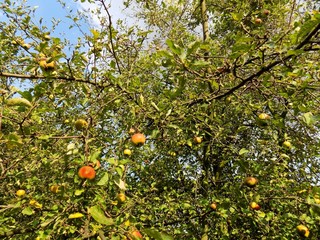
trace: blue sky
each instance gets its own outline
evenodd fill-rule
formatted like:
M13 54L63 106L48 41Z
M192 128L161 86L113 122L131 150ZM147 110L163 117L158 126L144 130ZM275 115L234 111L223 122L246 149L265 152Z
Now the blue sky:
M74 2L74 0L64 0L68 9L64 9L57 0L27 0L27 5L37 7L36 14L36 25L40 18L44 18L42 24L49 26L51 25L51 21L53 18L61 20L61 22L52 35L59 35L56 37L67 37L62 34L66 34L68 39L77 39L77 37L82 37L81 34L77 28L69 29L69 27L72 23L72 21L65 17L71 9L73 11L72 13L76 15L76 11L82 9L88 12L88 9L94 7L94 5L88 3ZM107 2L111 4L110 12L115 23L117 19L126 17L122 11L123 6L122 1L116 0L110 0ZM81 29L85 32L89 32L90 26L83 24ZM91 27L98 23L96 16L92 16L92 25Z

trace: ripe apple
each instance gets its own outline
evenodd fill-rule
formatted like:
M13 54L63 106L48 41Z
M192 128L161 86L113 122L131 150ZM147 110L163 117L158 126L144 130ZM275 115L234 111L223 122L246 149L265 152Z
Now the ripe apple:
M258 18L256 18L255 21L256 24L261 24L262 23L262 19Z
M268 16L270 14L270 10L264 9L263 11L263 15Z
M194 141L196 144L200 144L202 142L202 138L198 136L196 136L194 137Z
M117 196L117 198L118 202L123 203L126 201L126 197L124 193L119 193Z
M91 180L95 178L96 172L93 167L89 166L84 166L80 168L78 172L79 177L83 179L87 179Z
M88 127L88 122L87 124L86 120L82 119L77 119L79 120L76 120L75 124L75 128L79 131L80 131Z
M21 189L20 189L16 191L16 195L19 197L22 197L26 194L25 190Z
M135 230L130 233L132 234L130 234L133 239L134 240L144 239L143 238L143 237L139 231L137 230Z
M283 146L289 148L289 150L292 146L290 142L288 141L284 141L283 144Z
M134 143L132 144L138 145L136 146L143 145L146 141L146 136L145 138L144 134L140 133L134 133L136 134L132 135L131 140Z
M254 210L259 210L261 208L260 205L255 202L251 202L250 205L250 207Z
M123 153L124 153L124 155L130 156L132 153L133 152L129 149L125 149Z
M217 208L217 204L214 202L210 204L210 208L214 210L214 212Z
M301 224L302 225L298 225L297 228L297 230L300 236L305 237L305 238L309 237L310 233L309 229L305 226Z
M246 177L244 181L245 185L251 188L255 187L258 183L258 179L254 177Z

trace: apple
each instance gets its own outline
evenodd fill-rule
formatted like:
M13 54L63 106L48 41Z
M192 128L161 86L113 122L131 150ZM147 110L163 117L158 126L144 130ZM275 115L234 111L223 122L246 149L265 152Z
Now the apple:
M87 124L86 120L82 119L77 119L79 120L76 120L75 124L75 128L79 131L80 131L88 127L88 122Z
M16 191L16 195L19 197L22 197L26 194L25 190L21 189L20 189Z
M135 129L134 128L130 128L129 130L129 134L132 135L135 133Z
M118 202L123 203L126 201L126 195L123 193L119 193L117 196L117 198Z
M29 202L30 205L35 207L38 208L42 208L42 204L41 204L35 200L33 199L32 198Z
M55 61L50 61L52 62L46 63L46 69L49 70L53 70L55 67Z
M132 153L133 152L129 149L125 149L123 153L124 153L124 155L130 156Z
M47 65L46 60L40 59L38 63L41 68L46 69Z
M246 177L244 180L245 185L251 188L255 187L258 183L258 179L254 177Z
M95 178L96 172L93 167L89 166L84 166L80 168L78 172L79 177L83 179L87 179L91 180Z
M264 113L261 113L258 115L259 119L263 120L267 120L271 118L270 117L268 114Z
M146 136L145 138L144 134L140 133L134 133L136 134L132 135L131 140L135 146L136 145L139 146L139 145L143 145L146 141Z
M135 230L130 233L132 234L130 234L133 239L134 240L144 239L143 238L143 237L139 231L137 230Z
M270 14L270 10L264 9L262 13L264 14L262 15L268 16Z
M54 185L50 186L50 191L53 193L58 193L59 191L59 186L57 185Z
M310 233L309 229L305 226L301 224L302 225L298 225L297 228L297 230L300 236L305 237L305 238L309 237Z
M210 204L210 208L213 210L216 210L217 208L217 204L215 202Z
M198 136L196 136L194 137L194 141L196 144L200 144L202 142L202 138Z
M21 45L23 46L22 47L27 50L31 48L31 45L26 43L25 43Z
M290 142L288 141L284 141L283 144L283 146L289 148L289 149L293 147L292 146Z
M259 204L255 202L251 202L250 205L250 207L254 210L259 210L261 208Z
M255 21L256 24L261 24L262 23L262 19L258 18L256 18Z

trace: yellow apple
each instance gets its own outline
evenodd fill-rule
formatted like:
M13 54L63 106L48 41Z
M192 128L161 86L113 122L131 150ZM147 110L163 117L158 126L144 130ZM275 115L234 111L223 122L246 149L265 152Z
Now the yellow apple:
M297 226L297 230L300 236L308 238L306 237L309 237L310 233L309 229L305 226L301 224Z
M245 185L251 188L255 187L258 183L258 179L254 177L246 177L244 181Z
M124 153L124 155L130 156L132 153L133 152L129 149L125 149L123 153Z
M19 197L23 197L26 193L25 190L21 189L16 191L16 195Z
M126 197L124 193L120 193L117 195L117 199L120 203L124 203L126 201Z

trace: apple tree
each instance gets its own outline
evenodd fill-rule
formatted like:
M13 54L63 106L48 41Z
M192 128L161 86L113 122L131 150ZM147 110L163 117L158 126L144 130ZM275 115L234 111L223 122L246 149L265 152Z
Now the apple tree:
M122 3L140 24L130 24L123 20L115 20L107 0L77 1L91 4L92 10L67 13L64 21L71 20L69 29L75 29L81 36L74 39L59 32L61 23L54 18L50 24L36 17L37 10L24 1L5 0L1 5L0 92L1 96L0 133L0 237L6 239L225 239L319 239L320 209L319 164L320 76L319 58L320 42L320 1L291 1L285 0L263 1L169 0L153 1L127 0ZM99 22L92 24L91 16L96 16Z

